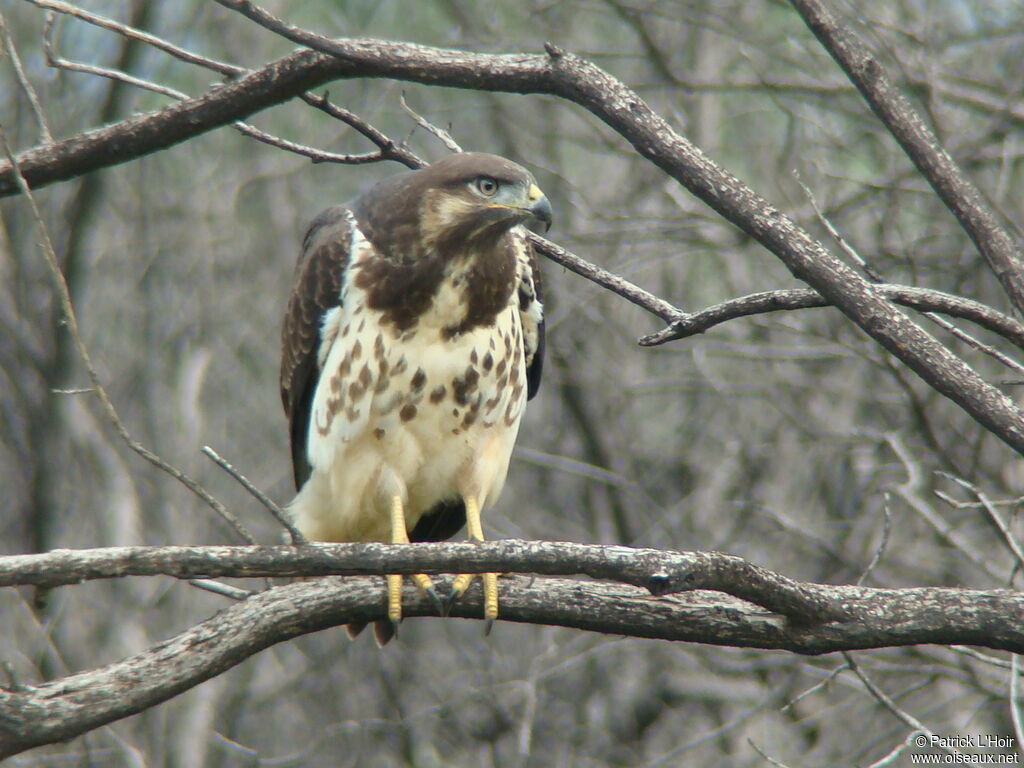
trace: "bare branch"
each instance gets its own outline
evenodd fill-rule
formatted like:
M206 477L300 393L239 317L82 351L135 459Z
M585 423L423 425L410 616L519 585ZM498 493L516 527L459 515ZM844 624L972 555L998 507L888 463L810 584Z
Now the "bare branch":
M874 111L971 238L989 265L1018 311L1024 311L1024 260L1019 247L976 187L942 146L938 138L916 112L910 102L894 85L878 60L859 37L839 20L822 0L790 0L807 25L856 86Z
M854 613L844 624L789 624L742 601L701 591L659 598L633 586L516 576L500 579L502 618L509 621L560 625L598 632L749 647L782 648L808 653L922 642L968 642L1019 651L1024 648L1024 600L1017 592L979 592L951 589L877 590L855 587L830 587ZM22 685L20 690L0 690L0 758L37 745L68 738L160 703L222 672L263 649L299 635L350 622L368 622L385 616L381 579L351 577L340 590L334 578L276 587L229 606L208 620L144 652L107 666L36 685ZM435 615L434 602L409 587L403 594L403 611L409 617ZM482 614L481 593L474 588L453 605L453 616L474 619ZM435 546L437 552L475 549L472 544L392 546L391 551ZM282 563L300 558L314 548L278 547ZM496 542L478 546L479 552L496 551L519 542ZM478 558L485 568L495 569L501 558ZM581 550L622 549L575 546Z
M305 92L330 79L345 77L385 77L453 87L554 94L588 109L632 143L636 150L777 256L789 270L829 300L878 343L1007 444L1024 454L1024 418L1011 400L981 378L973 369L893 306L871 284L727 171L712 162L668 125L637 94L588 61L565 52L543 55L488 55L373 40L332 40L301 31L288 33L298 42L315 44L332 55L328 56L302 50L194 99L96 131L25 152L18 160L30 185L45 183L125 160L173 144ZM0 196L11 190L10 165L0 164ZM221 0L222 4L241 8L241 4Z
M9 145L4 127L0 123L0 142L12 168L16 183L28 201L41 238L44 257L54 282L64 320L105 416L128 447L144 459L180 482L208 505L245 541L255 544L255 540L240 521L196 481L134 439L121 419L98 375L80 332L68 284L62 272L47 229L30 188L22 175Z
M58 54L53 38L57 15L51 12L47 16L44 27L43 44L47 64L56 69L61 69L113 80L145 90L157 93L179 101L187 99L188 95L181 91L110 68L67 60Z
M208 547L121 547L87 550L58 550L43 554L0 557L0 586L31 585L54 587L87 580L161 574L181 579L387 574L512 572L557 576L577 574L621 583L636 590L627 594L652 597L655 606L670 593L714 590L759 607L766 621L771 613L780 618L769 634L780 647L811 653L870 646L933 642L976 645L1019 652L1024 646L1024 594L1010 590L981 591L951 588L880 589L856 586L829 586L795 581L736 557L716 552L680 552L555 542L504 540L492 542L455 542L397 545L376 544L319 544L314 546ZM641 635L679 639L671 626L663 626L652 636L646 628ZM581 599L596 584L573 581ZM383 611L383 602L374 600L368 608ZM621 606L613 615L629 615L628 606ZM781 636L774 635L778 627L786 627Z
M958 530L933 509L922 499L919 492L924 480L919 467L912 454L901 437L895 433L884 434L885 441L903 465L907 473L907 481L893 485L893 492L900 498L935 530L936 534L952 548L960 552L974 565L999 583L1007 580L1006 575L1000 572L991 559L970 544Z
M882 508L883 509L884 521L882 535L879 544L875 550L869 563L859 576L855 583L860 586L867 578L878 564L886 550L890 539L892 518L889 506L889 493L885 492Z
M138 41L164 52L184 62L201 66L227 76L233 77L246 73L246 69L194 53L173 44L166 40L104 16L92 13L81 8L59 0L27 0L32 4L40 8L72 16L93 25Z
M307 539L294 525L288 516L278 505L259 489L241 472L209 446L204 446L202 452L235 479L266 508L287 531L294 545L300 546L308 543Z
M916 733L923 733L947 752L955 753L958 751L942 746L941 740L936 739L936 734L917 719L901 708L863 672L850 653L844 651L843 655L851 669L861 681L873 697L902 722L912 729Z
M794 176L797 182L804 192L819 221L845 254L873 281L880 283L885 281L849 243L840 233L820 208L812 191L802 180L798 171L794 171Z
M1017 567L1024 570L1024 551L988 496L973 483L945 472L937 473L947 478L973 493L995 527L1009 550L1017 561Z
M193 579L188 582L190 585L208 592L235 600L244 600L251 596L255 593L210 579Z
M814 585L804 585L730 555L704 552L674 553L659 550L549 542L507 540L498 542L422 543L396 546L375 543L310 545L299 548L278 546L246 547L127 547L85 550L58 550L43 554L0 557L0 586L31 585L53 587L89 580L134 575L172 575L181 579L268 576L373 575L454 572L479 573L491 571L536 573L548 575L584 574L593 578L609 579L644 588L656 596L696 589L716 589L806 623L845 617L847 613Z
M812 289L782 289L735 298L690 314L683 313L666 328L639 340L642 345L653 346L702 333L719 324L742 317L778 311L787 311L830 306L829 302ZM883 283L875 286L878 293L893 302L924 313L937 312L969 320L1024 349L1024 323L974 300L935 290L910 286Z
M326 162L355 165L392 159L409 164L410 160L422 164L415 155L399 147L395 142L351 112L331 104L325 99L306 92L300 97L309 104L347 123L375 143L380 151L372 153L356 154L331 153L275 136L242 122L233 123L234 127L244 134L262 143L307 157L315 163ZM187 63L198 65L232 78L247 74L250 70L189 51L158 37L108 18L56 0L28 0L38 7L70 15L86 22L149 45ZM110 69L68 61L56 55L50 34L53 13L48 16L44 44L48 62L52 66L114 79L181 100L188 98L186 94Z
M400 97L400 103L403 109L416 123L438 139L451 153L461 153L463 150L460 145L456 142L449 132L429 122L410 107L406 100L404 91Z
M3 38L5 48L10 59L17 80L28 100L39 129L40 141L44 143L53 143L53 138L48 126L46 118L36 92L25 72L19 55L9 32L2 12L0 12L0 34Z
M406 147L402 146L352 112L330 102L325 94L322 98L311 93L305 93L301 97L306 103L347 124L352 127L379 147L379 157L383 160L394 160L401 163L414 170L426 166L425 162Z
M1024 365L992 346L984 343L956 326L952 323L930 312L926 312L925 316L930 320L946 330L962 341L1019 373L1024 373Z
M558 245L534 233L528 233L528 239L539 253L579 275L607 289L657 316L668 323L691 317L668 302L646 291L627 280L592 263L570 252Z

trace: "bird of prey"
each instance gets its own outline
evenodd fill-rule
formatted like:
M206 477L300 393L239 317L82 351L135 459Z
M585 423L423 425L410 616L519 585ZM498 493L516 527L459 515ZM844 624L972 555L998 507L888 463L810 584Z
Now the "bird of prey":
M459 152L424 168L383 180L348 204L323 211L312 223L304 239L283 326L281 393L290 428L292 459L297 495L288 508L298 528L312 541L376 541L396 543L447 540L466 524L470 540L484 540L480 512L496 502L504 483L526 401L535 395L540 382L544 344L544 322L539 269L523 225L532 218L551 226L551 206L528 171L503 157ZM387 642L401 617L401 576L387 576L388 622L375 623L379 641ZM413 581L444 608L466 590L473 576L459 574L443 606L428 576L419 573ZM497 616L497 574L482 574L487 625Z

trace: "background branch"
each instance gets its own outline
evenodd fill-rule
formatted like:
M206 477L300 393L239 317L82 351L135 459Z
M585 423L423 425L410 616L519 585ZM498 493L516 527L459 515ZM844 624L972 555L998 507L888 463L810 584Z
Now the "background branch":
M979 190L962 171L934 133L890 79L879 61L848 25L843 24L823 0L790 0L811 30L841 67L943 202L954 214L998 279L1018 312L1024 312L1024 263L1019 246L990 207Z
M30 186L47 183L163 148L297 95L331 79L346 77L386 77L445 86L559 95L589 110L629 141L635 149L727 219L771 250L797 276L829 300L872 338L1011 447L1024 453L1024 420L1012 402L978 375L974 370L885 300L874 287L729 172L714 163L688 141L679 135L634 92L593 64L552 47L546 56L503 56L467 53L402 43L364 40L332 40L303 32L290 35L291 39L318 47L330 56L302 50L224 86L156 113L23 153L17 161ZM0 164L0 196L7 192L9 169ZM251 4L225 3L221 4L252 9Z

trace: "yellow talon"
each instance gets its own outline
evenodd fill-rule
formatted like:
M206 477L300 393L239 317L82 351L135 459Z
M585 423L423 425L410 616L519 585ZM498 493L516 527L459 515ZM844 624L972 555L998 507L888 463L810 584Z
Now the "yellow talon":
M387 575L388 619L394 624L400 622L402 616L401 599L402 579L402 575Z
M487 622L486 633L490 632L491 626L498 614L498 608L497 573L481 573L484 596L484 618ZM480 513L479 501L473 496L464 496L468 534L471 540L484 541ZM451 605L466 591L476 574L457 574L452 586L451 591L445 603L445 615L450 609Z
M397 626L402 617L401 597L402 583L402 575L387 575L387 595L388 617L397 635ZM391 538L391 543L409 543L408 533L406 527L403 504L401 496L392 496L390 508ZM411 578L419 590L430 597L441 612L442 608L442 603L431 579L425 574L414 574Z

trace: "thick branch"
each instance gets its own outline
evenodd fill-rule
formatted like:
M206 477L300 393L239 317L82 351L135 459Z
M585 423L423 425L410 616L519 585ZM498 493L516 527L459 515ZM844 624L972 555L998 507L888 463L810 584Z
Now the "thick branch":
M730 555L712 552L669 552L660 550L554 542L505 540L485 543L455 542L400 545L376 544L319 544L301 547L280 546L126 547L79 550L57 550L42 554L0 557L0 586L32 585L54 587L83 581L137 575L169 575L180 579L270 576L377 575L452 572L482 573L492 571L554 575L584 575L638 586L658 595L701 588L725 592L801 622L840 618L846 615L818 585L799 583Z
M910 102L895 86L868 47L851 29L843 25L822 0L790 0L807 25L841 67L946 206L951 210L994 272L1017 310L1024 313L1024 259L1017 244L979 191L944 148L935 134L916 112Z
M699 150L678 134L635 93L593 64L549 46L547 55L487 55L375 40L329 40L305 33L303 39L313 37L331 56L299 51L239 80L149 116L135 117L117 125L23 153L18 162L31 185L46 183L151 152L245 116L335 78L386 77L436 85L508 92L553 94L585 107L630 141L637 151L667 172L716 211L768 248L797 276L847 315L853 322L931 385L1018 452L1024 453L1024 419L1013 403L961 360L892 305L872 285L731 174L710 161ZM0 165L0 195L11 192L10 165Z
M500 578L501 618L511 621L559 625L592 631L672 640L788 650L808 654L921 643L968 644L1019 652L1024 650L1024 598L1019 593L939 589L878 590L859 587L825 587L852 613L849 622L798 626L740 600L702 591L660 598L632 586L516 576ZM0 758L46 743L69 739L88 730L151 707L217 675L271 645L307 633L354 621L367 622L385 617L384 592L380 578L352 577L340 584L334 578L273 588L226 608L204 622L144 652L115 663L50 682L0 691ZM406 616L433 616L434 603L408 586L402 596ZM454 617L479 617L482 609L479 589L474 588L453 606Z

